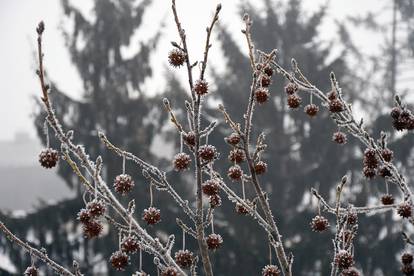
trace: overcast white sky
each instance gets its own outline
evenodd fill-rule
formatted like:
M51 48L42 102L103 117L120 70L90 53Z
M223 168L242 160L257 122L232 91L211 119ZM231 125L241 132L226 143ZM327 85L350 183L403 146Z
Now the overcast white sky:
M47 29L44 40L46 67L52 79L56 81L62 89L72 96L79 97L81 90L81 83L75 69L71 64L58 27L61 23L62 13L59 0L0 0L0 80L1 86L0 115L0 140L11 140L17 131L24 131L35 137L31 114L34 109L34 95L39 95L39 88L35 74L33 54L35 49L35 26L41 20L45 21ZM202 57L202 43L204 39L205 29L218 0L177 0L181 17L189 39L189 46L193 57ZM135 37L135 42L145 38L164 20L167 25L157 53L152 62L157 69L159 75L163 74L166 62L166 55L170 46L169 41L176 39L176 32L172 23L173 19L170 13L170 2L165 0L153 0L153 4L144 17L144 24L142 29ZM334 35L335 29L332 23L333 18L340 19L350 14L362 14L371 9L379 9L378 0L331 0L329 12L330 19L324 22L322 30L322 38L328 38ZM240 35L241 21L237 13L238 0L221 1L223 5L220 21L228 26L236 35ZM368 51L372 51L380 41L380 36L368 37L364 34L356 33L355 37ZM327 1L317 0L305 0L304 4L307 9L313 10ZM148 83L148 93L154 93L162 90L162 81ZM87 10L91 1L84 0L74 0ZM213 57L209 60L216 60L215 65L220 66L214 56L219 54L213 50Z

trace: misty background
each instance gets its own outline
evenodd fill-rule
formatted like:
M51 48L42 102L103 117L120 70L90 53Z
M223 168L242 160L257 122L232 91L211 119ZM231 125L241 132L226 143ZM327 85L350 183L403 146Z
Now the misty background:
M186 94L185 73L168 68L167 55L171 48L170 41L178 41L169 1L110 1L2 0L0 4L0 57L1 109L0 124L0 210L5 218L17 232L46 247L63 262L70 263L72 258L79 258L92 267L88 272L92 275L113 275L114 271L103 267L111 251L105 243L116 244L116 235L91 243L66 237L80 236L75 226L61 228L73 218L82 205L79 185L65 165L59 166L59 170L45 170L38 165L38 156L45 138L41 133L42 115L37 100L40 94L34 55L36 48L35 26L42 19L46 25L44 40L45 64L53 88L52 99L56 100L58 114L72 116L65 124L75 130L75 140L85 143L94 155L102 151L94 132L97 126L103 127L119 145L164 167L168 167L170 158L177 150L178 137L165 127L166 115L162 112L161 100L166 94L179 109ZM249 77L244 39L240 31L243 25L240 15L245 11L252 13L254 38L259 49L280 48L285 63L294 56L314 82L328 90L328 72L334 68L349 100L353 98L357 117L363 115L377 137L380 129L391 131L386 115L392 105L392 96L398 92L410 104L414 99L409 94L414 83L412 1L371 0L359 1L306 1L290 0L237 1L223 1L219 30L214 34L207 79L211 80L216 100L224 102L232 114L241 114L247 100L239 96L248 87ZM352 137L345 147L330 144L330 137L335 128L326 116L321 121L311 122L298 112L292 115L280 106L284 99L282 79L277 79L270 90L275 99L275 108L265 108L263 114L256 117L258 127L269 129L270 148L276 148L267 157L274 170L265 181L275 202L274 211L281 217L282 231L295 256L295 271L303 275L323 275L329 265L330 236L319 237L304 228L315 211L309 208L312 204L306 194L311 187L319 186L327 197L336 180L346 173L351 173L356 196L348 195L355 205L375 202L372 196L384 189L384 185L368 186L360 176L360 146ZM361 239L356 247L358 266L367 275L394 275L399 268L397 257L403 246L398 230L390 224L382 228L383 223L395 219L390 214L366 218L366 224L361 223ZM219 252L215 262L223 276L242 271L240 275L253 275L266 260L259 251L265 247L259 238L245 242L252 232L262 235L252 222L230 218L233 206L224 204L222 214L218 213L218 224L222 223L225 239L233 251ZM206 27L218 1L199 1L177 0L181 21L187 33L190 54L194 59L201 60ZM121 58L115 65L99 61L99 52L96 59L92 57L94 44L88 45L87 41L100 40L101 36L77 37L74 30L89 31L76 17L78 13L95 24L99 13L108 25L120 23L128 40L117 43L118 36L102 36L102 40L119 51ZM29 258L13 248L0 251L0 268L11 275L20 273ZM396 154L409 179L414 161L411 155L412 138L398 134L393 141ZM122 15L111 21L111 13L104 8L113 3L131 3L132 7L142 4L142 18L122 21ZM108 183L120 170L120 160L106 152ZM110 81L103 85L93 83L94 74L87 75L88 64L101 67L100 76ZM180 232L173 223L176 210L170 208L173 216L164 222L168 232ZM213 144L222 143L222 135L228 131L223 124L211 139ZM148 124L142 119L150 112L157 114L155 122ZM396 256L389 266L384 266L383 260L389 258L392 251ZM192 182L174 173L173 178L179 183ZM218 116L212 103L206 112L213 117ZM298 126L286 125L283 118L291 118ZM183 192L191 196L191 186L182 186ZM244 231L235 236L236 225L241 225ZM81 116L70 115L69 107L73 107ZM118 116L127 120L127 127L116 120ZM389 247L393 248L381 255L377 249ZM279 127L273 126L272 117L278 118ZM271 179L284 186L271 187ZM296 176L291 173L302 167L303 172ZM394 42L392 25L397 23ZM48 226L41 222L57 220ZM121 15L129 11L114 9ZM299 153L298 161L290 151ZM229 150L222 146L223 157ZM93 252L102 252L100 256L94 257ZM378 236L382 242L371 242ZM106 95L105 99L100 98L93 95ZM57 235L61 240L57 249ZM313 254L318 247L321 253ZM145 261L150 266L151 258ZM134 196L143 195L145 190Z

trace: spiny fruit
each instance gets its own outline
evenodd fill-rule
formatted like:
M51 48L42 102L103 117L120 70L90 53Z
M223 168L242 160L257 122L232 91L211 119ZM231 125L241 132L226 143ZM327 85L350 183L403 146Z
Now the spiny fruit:
M184 135L183 134L183 139L187 145L192 146L196 145L195 144L195 133L193 131L189 131L189 132Z
M313 104L309 104L305 106L304 111L308 116L312 117L316 116L319 111L319 107L317 105Z
M94 220L91 220L86 223L83 224L82 227L83 232L86 238L90 238L89 239L97 237L102 233L103 229L103 228L102 224L98 221Z
M295 83L289 82L291 83L288 83L285 87L285 92L289 95L291 95L297 92L298 90L298 85Z
M268 100L270 95L268 91L268 89L264 88L257 88L254 93L254 97L257 103L262 104L264 104Z
M243 172L240 166L238 165L233 165L228 169L228 173L227 174L230 179L234 181L238 181L241 180L243 173Z
M78 212L77 218L80 222L84 224L89 222L92 218L88 210L84 208L82 209Z
M125 195L129 193L135 185L134 181L133 181L131 176L127 174L121 174L117 176L116 176L114 181L113 186L116 192L122 195Z
M346 269L341 272L340 276L360 276L360 272L354 267L352 267L347 269Z
M161 273L161 276L177 276L179 275L177 269L175 267L171 266L164 268Z
M322 232L328 229L330 225L327 219L324 217L320 215L316 215L311 221L310 225L312 230L316 232Z
M338 113L343 111L344 110L344 106L340 99L334 99L330 101L329 102L329 111L333 113Z
M191 157L187 154L183 152L176 154L173 159L173 165L175 170L177 171L181 171L189 169L191 162Z
M289 108L294 109L298 108L300 105L302 101L302 99L296 94L290 94L287 99L287 103L289 107Z
M408 265L412 263L413 261L413 255L410 253L407 252L405 253L401 256L401 261L404 265Z
M382 194L381 201L383 205L390 205L394 204L395 200L393 196L390 194L384 194L383 196Z
M87 206L86 204L86 209L88 210L89 214L92 218L96 218L101 216L104 215L104 214L106 210L106 206L104 202L98 199L94 199L93 201L88 202Z
M393 158L393 151L387 148L386 148L382 150L381 155L386 162L391 162Z
M259 161L255 163L254 166L255 173L259 175L265 173L267 170L267 163L266 163L263 161Z
M271 83L271 78L269 76L265 75L264 74L261 78L261 86L264 87L268 87Z
M409 218L412 214L412 210L411 205L407 202L403 202L398 206L397 211L397 213L403 218Z
M205 161L211 162L210 161L214 160L215 157L216 159L217 153L216 148L212 145L203 145L199 148L198 152L199 156Z
M195 91L197 95L201 96L207 94L208 92L208 83L207 81L203 79L200 79L196 81L194 87L194 91Z
M238 214L244 215L248 214L248 210L240 203L236 203L236 205L235 209Z
M205 181L202 185L202 190L204 194L210 196L218 194L219 190L219 185L217 181L213 179L212 179Z
M188 250L180 250L175 253L175 260L178 265L182 268L187 269L191 267L192 263L194 258L193 253Z
M185 52L179 49L174 49L169 52L168 59L171 66L175 67L179 67L183 65L186 60L186 56Z
M231 162L240 163L244 161L245 161L246 157L244 151L240 149L236 149L231 150L228 156L228 158Z
M335 258L335 262L337 266L341 269L347 269L353 266L354 262L353 257L350 252L349 252L345 250L341 250L336 254Z
M346 144L347 140L346 134L342 132L338 131L333 134L332 139L333 141L339 144Z
M144 210L142 219L146 221L148 225L153 225L159 222L160 222L161 218L160 210L154 207L149 207L149 208Z
M279 276L281 275L281 271L280 270L277 266L273 265L266 265L262 270L262 276Z
M208 249L212 250L216 250L220 247L223 242L221 235L213 233L206 238L206 242L208 246Z
M128 254L132 254L137 252L139 248L139 246L138 239L134 236L126 236L121 242L121 250L126 253Z
M221 206L222 202L221 197L217 194L213 195L211 195L209 199L210 206L213 208L215 208Z
M129 263L130 258L129 257L125 252L119 251L117 251L113 253L110 258L110 262L113 268L119 271L123 271Z
M240 140L241 140L240 136L236 133L232 133L227 137L226 136L225 141L229 144L234 146L238 144L239 144Z
M267 76L271 77L273 75L274 71L272 67L271 66L267 66L265 67L264 67L263 71Z
M46 148L41 151L39 155L39 161L42 167L47 168L51 168L55 167L59 159L59 152L51 148Z

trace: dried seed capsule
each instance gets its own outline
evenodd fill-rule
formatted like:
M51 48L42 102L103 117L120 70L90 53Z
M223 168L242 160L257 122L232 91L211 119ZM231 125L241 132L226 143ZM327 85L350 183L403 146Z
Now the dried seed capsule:
M179 275L177 269L175 267L171 266L164 268L161 273L161 276L177 276Z
M390 205L394 204L395 201L393 196L390 194L384 194L383 196L382 194L381 201L383 205Z
M110 258L110 262L113 268L117 270L117 271L121 271L125 270L126 266L128 266L130 259L128 255L124 252L120 251L117 251L113 253Z
M319 111L319 107L317 105L313 104L309 104L305 106L304 110L307 115L311 117L312 117L316 116Z
M364 166L363 169L363 173L366 178L371 179L374 177L375 177L376 173L375 169L371 168L367 166Z
M217 154L216 148L214 146L210 145L204 145L200 147L198 151L199 156L205 161L206 161L210 162L216 158Z
M354 267L351 267L351 268L343 270L340 275L341 276L359 276L361 275L359 271Z
M206 240L208 247L208 249L212 250L216 250L222 245L223 241L222 236L218 234L213 233L209 235Z
M285 90L286 94L291 95L297 92L298 90L298 85L295 83L289 82L291 83L289 83L285 86Z
M401 268L401 272L405 275L413 275L414 273L414 269L412 265L405 265Z
M191 146L195 146L195 133L193 131L189 131L187 134L183 135L183 139L187 145Z
M390 170L384 165L385 166L381 166L378 171L378 175L382 177L391 177L392 175Z
M264 104L268 100L270 95L268 91L268 89L264 88L259 88L255 90L254 95L256 102L260 104Z
M270 66L266 66L263 70L263 71L267 76L271 77L273 75L274 71L272 67Z
M401 256L401 261L404 265L408 265L412 263L413 261L413 255L410 253L407 252L405 253Z
M387 148L386 148L382 150L381 155L386 162L391 162L393 158L393 151Z
M47 168L51 168L55 167L59 159L59 152L51 148L46 148L41 151L39 155L39 161L42 167Z
M254 167L255 173L259 175L265 173L267 170L267 164L263 161L259 161L255 163Z
M106 210L106 206L104 202L100 200L96 199L93 200L86 205L86 209L87 209L89 213L92 218L96 218L101 216L104 215L104 214Z
M160 210L154 207L149 207L149 208L144 210L142 219L146 221L148 225L153 225L159 222L160 222L161 218Z
M342 145L347 143L347 137L345 133L338 131L334 133L332 137L332 140L337 143Z
M88 210L83 208L84 209L81 209L78 213L77 219L82 223L84 224L89 222L92 218Z
M271 83L271 78L266 75L263 75L261 78L261 86L264 87L268 87Z
M244 215L248 214L248 210L241 204L240 203L236 203L236 205L235 209L238 214Z
M116 176L114 181L113 186L116 192L122 195L127 195L132 189L135 185L134 181L133 181L131 176L127 174L121 174L117 176Z
M205 181L202 185L202 190L204 194L209 196L216 195L218 194L219 190L219 185L217 181L213 179L212 179Z
M237 133L232 133L227 137L226 136L225 140L228 144L236 146L234 145L236 145L240 142L241 138L240 137Z
M128 254L132 254L137 252L139 248L138 239L134 236L126 236L121 242L121 250L126 253Z
M328 221L325 217L318 215L311 220L311 221L310 225L312 230L316 232L322 232L328 229L330 225Z
M183 152L179 153L178 153L174 156L173 163L174 169L177 171L181 171L189 169L191 162L191 157L187 154Z
M217 194L210 196L209 201L211 207L214 208L221 206L222 202L221 197Z
M83 223L82 229L86 238L90 238L89 239L97 237L102 233L103 227L101 223L98 221L92 220L88 222L84 224Z
M341 269L347 269L353 266L354 262L353 257L348 251L344 250L340 250L336 255L335 258L335 262L337 266Z
M171 66L175 67L179 67L183 65L186 60L186 56L185 52L179 49L174 49L169 52L168 59Z
M175 253L175 260L178 265L182 268L187 269L191 267L194 258L193 253L188 250L180 250Z
M333 113L338 113L343 111L344 110L344 106L340 99L334 99L329 102L329 111Z
M241 162L245 161L246 157L244 151L240 149L234 149L232 150L231 150L228 157L229 161L237 163L241 163Z
M282 275L280 269L275 265L266 265L262 270L262 276L280 276Z
M404 202L400 204L397 209L397 213L403 218L407 218L411 217L412 213L412 209L410 204L408 202Z
M287 99L287 103L289 107L289 108L294 109L298 108L300 105L302 101L302 100L299 96L295 94L290 94L292 95L289 95Z
M401 108L397 107L395 107L391 109L390 115L391 117L396 120L399 119L400 116L402 111Z
M194 91L195 91L197 95L201 96L207 94L208 92L208 83L207 81L203 79L200 79L196 81L194 87Z
M230 179L234 181L238 181L241 180L243 173L243 172L240 166L238 165L233 165L228 169L228 173L227 174Z

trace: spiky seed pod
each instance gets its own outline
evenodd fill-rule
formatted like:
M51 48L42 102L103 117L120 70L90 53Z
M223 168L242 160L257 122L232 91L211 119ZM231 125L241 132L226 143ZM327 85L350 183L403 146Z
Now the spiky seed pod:
M161 276L177 276L179 275L177 269L175 267L171 266L164 268L161 273Z
M371 168L377 168L378 164L378 160L376 155L376 151L375 150L371 148L367 148L364 152L364 166Z
M378 171L378 175L382 177L391 177L392 175L390 170L385 166L381 166Z
M91 217L94 218L100 217L104 214L106 210L106 206L104 202L98 199L94 199L93 201L88 202L87 206L86 204L86 209L87 209Z
M358 216L356 212L354 211L350 211L352 212L348 212L347 217L347 224L349 225L353 225L357 224L358 220Z
M268 89L264 88L257 88L254 93L254 97L257 103L262 104L264 104L268 100L270 95L268 91Z
M125 270L126 266L128 266L130 259L128 255L124 252L120 251L113 252L110 258L110 262L113 268L117 270L117 271L121 271Z
M346 269L341 272L340 276L360 276L360 272L354 267L352 267L347 269Z
M263 75L261 78L261 86L264 87L268 87L271 83L271 78L266 75Z
M272 67L270 66L266 66L263 70L264 73L269 77L271 77L273 75L274 71Z
M139 245L137 237L133 236L126 236L121 242L121 250L126 253L128 254L132 254L137 252L139 249Z
M213 233L207 236L209 237L206 238L206 242L208 246L208 249L212 250L216 250L222 245L223 241L222 236L218 234Z
M241 180L243 173L243 172L240 166L238 165L233 165L228 169L228 173L227 174L229 178L233 181L237 181Z
M390 194L385 194L381 196L381 201L383 205L390 205L394 204L395 200L393 196Z
M338 131L334 133L332 137L332 140L337 143L342 145L347 143L347 137L345 133Z
M114 180L113 186L116 192L122 195L127 195L132 189L135 185L135 184L131 176L127 174L121 174L117 176L116 176Z
M284 89L285 89L286 94L291 95L297 92L298 90L298 85L295 83L290 82L290 83L287 84Z
M177 171L181 171L189 169L191 162L191 157L187 154L183 152L176 154L173 159L173 165L175 170Z
M227 137L226 136L225 141L229 144L234 146L238 144L239 144L240 140L241 140L240 136L236 133L232 133Z
M407 120L405 119L400 118L398 119L393 121L393 126L397 131L401 131L405 129L407 124Z
M391 162L393 158L393 151L387 148L386 148L382 150L381 155L386 162Z
M408 265L412 263L413 261L413 255L410 253L407 252L405 253L401 256L401 261L404 265Z
M178 265L182 268L187 269L191 267L194 258L193 253L188 250L180 250L175 253L175 260Z
M145 208L143 214L142 219L146 221L148 225L153 225L159 222L160 222L161 218L160 210L154 207L150 207L146 209Z
M203 79L200 79L196 81L194 85L194 91L195 91L197 95L201 96L207 94L208 92L208 83L207 81Z
M216 159L217 153L216 148L212 145L203 145L199 148L198 152L199 156L205 161L211 162L210 161L214 160L215 157Z
M354 262L353 257L348 251L344 250L340 250L336 255L335 258L335 262L337 266L341 269L347 269L353 266Z
M333 90L334 91L330 91L327 95L328 99L331 101L337 99L337 92Z
M174 49L169 52L168 59L171 66L175 67L179 67L183 65L186 60L186 56L185 52L179 49Z
M246 157L244 151L240 149L235 149L231 150L228 156L229 161L237 163L240 163L246 160Z
M412 265L404 265L403 267L402 265L401 272L405 275L410 275L410 276L414 274L414 269Z
M394 119L396 120L399 119L400 116L402 111L401 108L397 107L393 107L390 113L390 116Z
M205 195L210 196L218 194L219 190L219 185L217 181L213 179L212 179L205 181L202 185L202 190Z
M312 230L316 232L322 232L328 229L330 225L328 221L325 217L318 215L317 215L311 220L310 225Z
M236 203L235 209L238 214L244 215L248 214L248 210L241 204L240 203Z
M88 210L84 208L82 209L78 212L77 218L80 222L84 224L89 222L92 218Z
M38 276L39 274L39 273L38 269L34 266L30 266L28 267L27 267L24 273L24 276Z
M183 134L183 139L186 144L190 146L195 146L195 133L193 131L189 131L189 132L184 135Z
M305 106L304 111L308 116L312 117L316 116L319 111L319 107L317 105L313 104L309 104Z
M333 113L338 113L343 111L344 110L344 106L340 99L335 99L330 101L329 102L329 111Z
M222 202L221 197L217 194L213 195L212 194L209 198L209 202L211 207L214 208L221 206Z
M85 237L90 239L93 238L97 237L102 233L103 229L103 228L102 224L98 221L94 220L90 220L90 221L82 225L82 229Z
M39 161L42 167L47 168L47 169L55 167L59 159L59 152L51 148L46 148L41 151L39 155Z
M255 173L259 175L265 173L267 170L267 163L266 163L263 161L259 161L255 163L254 166Z
M400 118L405 119L409 119L411 116L411 114L409 110L404 109L404 110L401 111Z
M262 270L262 276L280 276L281 274L281 272L279 268L275 265L266 265Z
M298 108L301 104L302 100L297 94L290 94L287 99L287 103L289 107L289 108L294 109Z
M376 174L376 170L367 166L364 166L363 169L363 173L366 178L370 179L374 178Z
M397 209L397 213L403 218L407 218L411 217L412 213L412 209L410 204L408 202L404 202L400 204Z

